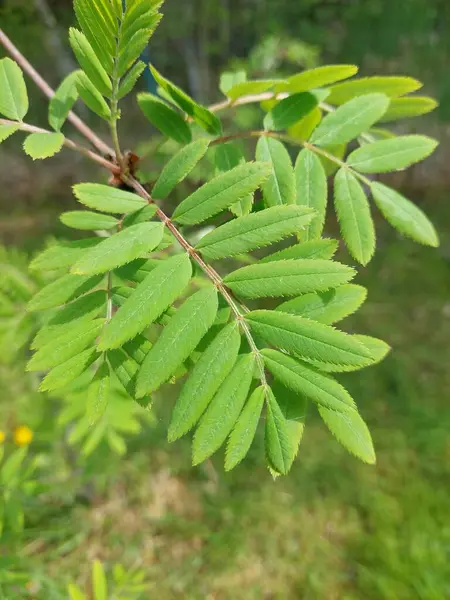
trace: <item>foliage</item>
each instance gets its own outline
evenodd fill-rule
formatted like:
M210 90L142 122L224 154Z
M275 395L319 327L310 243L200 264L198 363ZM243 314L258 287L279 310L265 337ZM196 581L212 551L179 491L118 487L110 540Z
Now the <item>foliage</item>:
M75 197L90 211L61 216L67 226L94 230L106 220L101 236L55 245L38 256L30 266L52 280L27 302L30 315L37 313L41 326L31 345L35 352L27 367L29 372L48 372L41 386L70 400L66 414L82 416L71 439L88 438L83 451L88 455L104 435L116 452L123 452L122 429L137 430L134 410L151 404L161 385L187 375L168 430L172 441L194 428L193 464L202 463L227 442L226 469L234 467L249 451L261 414L265 420L266 458L272 475L286 474L292 466L303 432L305 413L294 410L299 401L315 405L324 423L342 445L366 463L376 462L372 440L350 394L332 375L373 365L387 353L387 344L364 336L347 334L316 318L310 308L338 296L339 310L327 318L334 322L360 305L348 290L357 271L327 257L311 256L311 244L330 244L321 240L327 204L327 177L334 178L334 200L343 238L354 260L366 266L375 252L375 232L366 188L387 220L400 232L425 245L438 246L437 233L423 212L388 186L367 178L367 174L395 171L424 159L437 144L421 135L380 138L377 126L388 112L392 99L406 98L422 84L413 79L393 76L351 79L358 69L352 65L327 65L284 78L247 81L244 74L221 79L225 102L206 109L150 65L160 96L138 95L139 106L152 125L181 145L150 192L141 185L121 148L118 132L119 100L131 92L143 70L139 58L161 18L159 0L130 0L122 2L75 0L75 12L81 29L70 29L70 43L80 67L59 89L48 118L55 132L39 131L22 121L29 107L22 72L10 58L0 62L0 110L6 116L4 138L21 129L29 133L23 148L35 159L48 158L64 146L80 149L60 131L77 93L89 109L110 125L113 150L111 157L87 154L111 170L118 187L87 183L74 185ZM157 201L165 198L205 156L214 162L217 174L177 205L169 219ZM260 130L226 132L218 112L251 102L261 103L264 114ZM246 161L235 148L236 139L257 138L255 161ZM243 300L282 298L281 306L247 307ZM227 210L234 216L230 222L201 231ZM245 264L233 270L233 262L212 266L213 261L232 257ZM282 242L265 260L259 249ZM114 406L134 406L127 418ZM291 148L301 148L294 167Z

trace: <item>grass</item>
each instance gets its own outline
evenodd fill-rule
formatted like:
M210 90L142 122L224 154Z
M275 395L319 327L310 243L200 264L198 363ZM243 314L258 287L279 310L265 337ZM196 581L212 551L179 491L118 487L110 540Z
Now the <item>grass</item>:
M450 336L450 316L447 237L439 251L421 248L399 238L382 225L379 254L358 279L370 289L369 299L359 314L346 322L347 329L381 337L391 344L394 352L379 366L342 378L353 394L373 434L379 462L374 468L359 463L333 440L313 413L309 417L302 447L290 477L273 481L263 466L262 434L257 437L248 460L229 475L223 474L221 455L197 469L191 469L188 440L169 446L164 439L166 415L160 415L160 422L133 441L127 459L96 458L104 468L96 478L96 492L92 501L47 506L45 512L36 518L17 554L29 567L28 575L16 585L13 598L63 599L68 578L87 584L92 559L99 558L110 568L115 562L142 567L152 589L141 597L162 600L279 600L443 600L450 597L450 527L448 497L450 489L449 396L448 340ZM441 223L450 215L441 214Z

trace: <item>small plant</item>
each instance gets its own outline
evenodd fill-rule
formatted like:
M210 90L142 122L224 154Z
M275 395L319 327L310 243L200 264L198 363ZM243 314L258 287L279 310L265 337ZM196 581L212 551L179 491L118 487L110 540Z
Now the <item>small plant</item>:
M126 571L122 565L118 564L114 565L112 576L112 580L109 585L104 567L100 561L94 561L92 567L92 594L85 595L78 586L72 583L68 587L69 596L70 600L88 600L90 597L93 600L108 600L110 597L118 600L133 600L142 597L143 593L148 591L149 585L144 582L145 576L144 571L137 569Z
M247 454L264 410L266 459L272 474L287 474L297 453L309 404L315 405L327 427L348 450L367 463L376 462L370 434L347 390L333 376L337 373L357 370L380 362L390 349L385 342L365 335L350 335L332 326L361 307L367 290L353 283L355 269L333 260L338 241L323 237L329 178L334 180L334 204L344 242L355 261L365 266L375 253L376 239L367 190L388 222L405 235L422 244L438 246L437 232L421 210L393 189L372 179L371 175L403 169L429 156L437 142L423 135L396 136L383 124L429 112L437 104L430 98L410 94L422 86L412 77L372 77L352 79L358 68L352 65L331 65L308 70L288 78L247 81L245 72L223 74L219 86L226 99L206 109L150 65L160 95L140 93L136 99L144 115L160 133L180 146L150 189L139 183L136 154L122 152L118 129L121 99L130 94L147 66L138 59L160 20L162 1L154 0L75 0L75 11L81 30L70 29L70 42L81 69L69 75L54 94L2 32L0 40L18 62L5 57L0 65L0 140L21 131L28 133L23 150L34 159L50 158L65 147L80 152L111 173L110 185L83 182L74 186L74 194L85 210L63 213L60 220L70 228L103 234L53 245L33 260L30 269L53 279L28 302L29 313L39 313L42 326L33 341L28 371L46 373L40 389L53 392L74 384L82 393L73 399L75 415L85 403L86 421L94 425L102 419L118 384L127 398L147 407L163 384L188 375L173 411L168 435L171 442L193 430L193 464L200 464L226 443L225 469L233 469ZM162 206L176 187L205 159L214 164L214 176L167 215ZM48 131L24 122L29 105L22 67L50 98ZM112 149L70 111L78 97L111 128ZM262 124L259 130L241 131L232 115L249 102L261 106ZM93 148L81 147L60 131L68 119L87 139ZM240 141L256 139L256 161L247 162ZM287 148L299 150L294 166ZM268 255L259 250L280 243Z

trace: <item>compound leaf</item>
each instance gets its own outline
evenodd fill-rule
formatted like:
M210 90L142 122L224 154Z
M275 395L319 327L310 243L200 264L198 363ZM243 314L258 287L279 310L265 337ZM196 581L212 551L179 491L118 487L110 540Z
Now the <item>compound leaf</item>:
M78 62L91 82L100 93L105 96L110 96L112 92L112 83L101 63L85 35L81 32L74 28L69 28L69 40L73 51L76 57Z
M351 77L357 73L358 67L354 65L344 65L328 65L306 70L298 74L291 76L287 80L276 87L276 92L282 92L299 93L328 85L337 81Z
M241 342L241 337L235 321L222 329L202 354L192 371L182 390L174 408L168 434L169 441L174 441L186 433L196 424L218 390L222 385L236 361Z
M177 369L192 352L212 325L216 317L218 306L217 292L214 288L208 287L197 292L185 301L172 318L144 360L137 382L137 397L141 397L157 389L172 376Z
M423 96L414 96L408 97L395 98L391 100L389 107L386 112L380 120L380 122L385 123L405 118L416 117L431 112L438 106L438 102L434 98Z
M30 264L29 268L33 271L42 271L42 272L69 268L88 251L99 244L102 241L98 238L89 238L68 242L62 241L51 246L37 255Z
M318 100L314 95L307 92L293 94L282 100L268 113L267 128L271 130L280 130L287 129L299 121L313 110L318 105Z
M96 114L105 120L109 121L111 118L111 112L110 108L104 99L102 95L83 71L77 71L76 84L79 95L88 108L89 108Z

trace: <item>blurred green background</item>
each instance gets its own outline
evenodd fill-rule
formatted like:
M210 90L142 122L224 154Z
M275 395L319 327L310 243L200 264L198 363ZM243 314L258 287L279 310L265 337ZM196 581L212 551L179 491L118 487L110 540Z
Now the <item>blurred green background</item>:
M92 559L99 558L109 570L115 562L142 570L151 587L141 598L231 600L276 599L333 600L444 600L450 597L450 409L449 345L450 333L450 205L448 199L450 188L450 2L446 0L167 0L162 22L149 47L149 56L162 72L205 103L221 100L216 86L222 69L245 67L253 77L294 72L325 63L359 63L361 75L405 73L424 81L424 93L438 97L440 108L423 118L401 122L397 131L429 133L442 141L438 151L425 163L389 179L428 213L442 237L439 250L427 249L403 239L378 218L378 253L368 267L361 269L357 281L369 288L369 299L359 313L346 321L346 328L385 339L394 349L381 365L344 378L372 432L378 456L377 467L367 467L346 453L311 415L300 452L290 476L274 482L263 466L262 436L257 439L247 462L225 476L220 457L192 470L188 441L169 446L164 437L168 410L159 410L128 443L128 455L118 458L102 445L89 459L79 460L52 431L53 401L37 396L23 372L23 362L0 366L0 429L8 436L14 425L26 424L34 431L33 449L54 466L54 475L40 495L26 500L26 527L23 535L0 546L0 599L35 598L46 600L66 598L65 586L70 578L84 585L89 578ZM17 140L0 146L0 243L33 253L52 235L66 235L57 221L58 212L73 205L70 184L93 177L102 182L105 176L83 160L67 153L37 165L20 153ZM0 25L54 86L74 66L65 30L73 21L70 0L3 0L0 4ZM156 143L130 100L121 127L126 144L147 154L145 169L150 173L159 166L152 156ZM30 82L32 123L45 124L46 104ZM166 405L175 392L169 388L159 404ZM330 217L327 235L337 235L336 225ZM240 118L252 122L251 109ZM342 249L340 259L350 260Z

